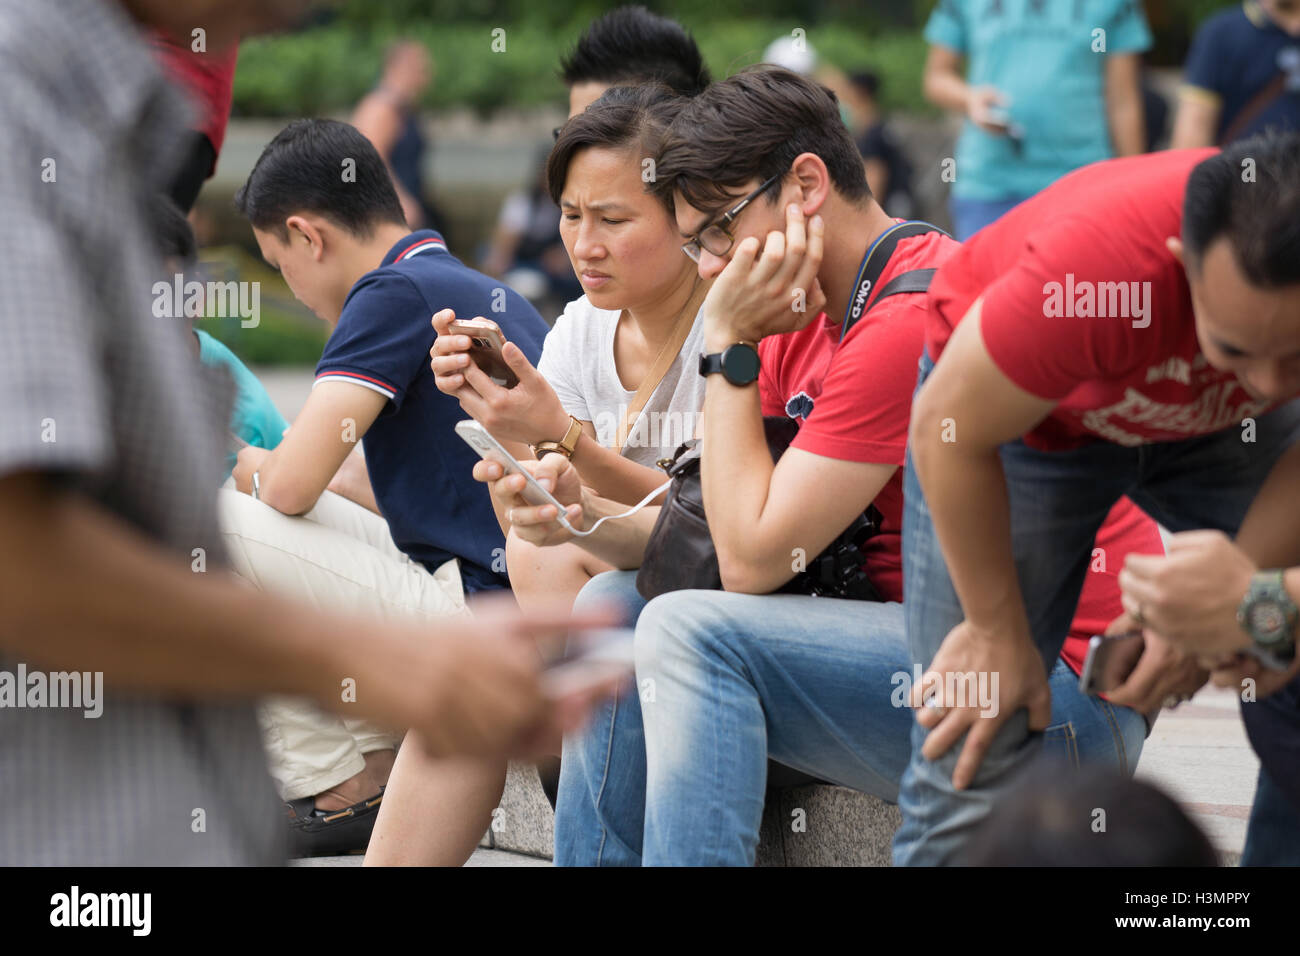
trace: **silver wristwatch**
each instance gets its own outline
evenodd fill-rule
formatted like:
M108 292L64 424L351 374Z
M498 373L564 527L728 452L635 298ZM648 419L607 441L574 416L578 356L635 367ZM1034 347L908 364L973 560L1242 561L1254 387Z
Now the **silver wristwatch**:
M1237 611L1237 620L1242 629L1252 639L1253 647L1246 650L1268 667L1277 670L1287 670L1295 659L1297 626L1300 621L1300 611L1284 587L1282 570L1275 569L1256 572L1252 577L1250 586Z

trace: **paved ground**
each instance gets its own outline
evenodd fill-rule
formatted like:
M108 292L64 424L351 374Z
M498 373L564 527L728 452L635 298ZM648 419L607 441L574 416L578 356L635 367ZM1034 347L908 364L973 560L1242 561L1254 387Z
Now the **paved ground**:
M1258 762L1246 739L1240 717L1238 699L1233 691L1208 688L1175 711L1164 711L1147 742L1136 775L1161 787L1181 802L1230 860L1235 860L1244 843L1245 830L1255 786ZM311 370L256 369L277 405L290 421L300 408L310 387ZM548 865L546 861L497 850L478 850L469 866ZM315 861L300 861L302 865L359 865L360 857L341 857Z
M472 867L543 867L551 865L550 861L506 851L479 848L465 865ZM316 867L336 867L361 866L362 856L355 856L325 857L291 861L291 866Z

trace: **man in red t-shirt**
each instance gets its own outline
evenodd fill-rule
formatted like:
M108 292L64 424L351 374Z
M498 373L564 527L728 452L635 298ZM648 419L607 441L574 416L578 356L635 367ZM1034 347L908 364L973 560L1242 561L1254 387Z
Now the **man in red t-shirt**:
M895 841L896 863L949 862L1033 749L1051 714L1045 668L1058 654L1090 560L1093 537L1113 504L1125 494L1173 532L1213 528L1233 535L1259 567L1275 567L1300 561L1300 512L1293 506L1300 481L1300 454L1283 455L1299 434L1300 356L1300 264L1295 227L1300 218L1300 136L1246 142L1225 152L1175 151L1096 164L1069 175L980 233L940 269L930 288L926 351L910 427L904 530L908 637L915 664L937 674L969 671L1000 674L999 706L986 715L945 695L918 711L912 759L900 796L905 822ZM1185 698L1203 684L1206 673L1178 644L1146 628L1144 656L1113 700L1143 711ZM1127 613L1110 624L1111 634L1142 627L1142 607L1126 598ZM1272 490L1251 506L1266 477ZM1171 555L1187 540L1173 535Z
M705 349L700 371L708 376L702 438L705 507L726 591L685 590L641 601L627 572L600 575L584 589L579 604L610 599L629 605L637 619L637 689L600 713L587 731L566 741L556 817L556 863L737 864L754 862L768 759L893 801L912 746L906 699L913 679L903 629L901 542L902 464L926 316L922 294L886 294L901 276L943 264L959 246L937 230L902 238L868 287L855 280L865 254L897 225L869 196L853 145L822 88L787 71L745 72L715 86L684 107L657 162L657 187L675 193L678 226L703 276L715 280L703 309ZM1131 772L1146 729L1140 714L1080 695L1075 674L1063 662L1054 676L1056 750L1077 760L1103 760ZM774 594L872 503L882 514L881 530L865 547L865 569L884 601ZM651 515L608 522L581 543L619 568L639 565ZM580 492L573 472L551 455L536 470L583 525L627 509ZM1117 510L1111 566L1134 546L1160 550L1154 526L1128 505ZM691 149L704 129L721 138L744 138L750 112L762 115L772 145L700 154ZM557 541L551 512L506 497L517 533L546 544ZM775 465L764 440L763 413L800 419L799 434ZM1099 574L1089 597L1113 615L1119 613L1118 588ZM693 191L703 184L721 184L712 198ZM516 492L519 478L496 483Z

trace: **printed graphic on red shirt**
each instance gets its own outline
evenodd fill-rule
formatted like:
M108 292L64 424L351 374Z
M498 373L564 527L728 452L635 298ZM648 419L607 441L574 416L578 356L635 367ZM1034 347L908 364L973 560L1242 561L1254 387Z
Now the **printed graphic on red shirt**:
M1165 242L1181 235L1183 193L1192 168L1216 151L1187 149L1093 164L1065 177L973 237L937 273L930 288L926 348L937 360L955 327L982 296L981 333L990 357L1010 380L1028 392L1058 404L1046 420L1025 437L1026 443L1045 450L1066 449L1099 439L1127 446L1184 439L1221 430L1281 404L1252 399L1233 374L1212 368L1199 349L1186 273Z

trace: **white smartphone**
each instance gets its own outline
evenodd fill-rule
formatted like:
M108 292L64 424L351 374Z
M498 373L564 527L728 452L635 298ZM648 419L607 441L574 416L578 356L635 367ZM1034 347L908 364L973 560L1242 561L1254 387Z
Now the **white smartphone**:
M531 475L481 424L473 420L464 420L455 425L455 432L485 460L496 462L507 472L523 475L526 481L522 496L532 504L540 506L549 504L555 507L564 524L566 508Z
M558 699L598 687L613 680L628 676L634 671L634 630L625 628L610 628L585 631L571 637L563 655L548 662L542 676L543 691L549 698Z

